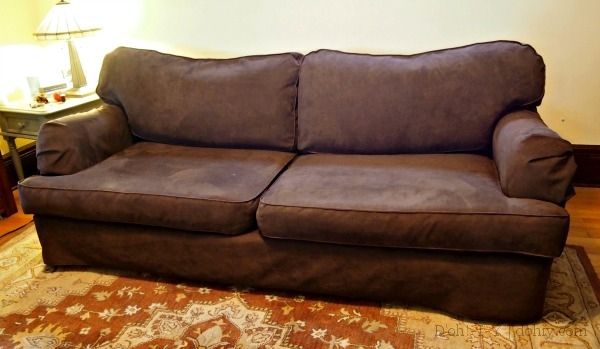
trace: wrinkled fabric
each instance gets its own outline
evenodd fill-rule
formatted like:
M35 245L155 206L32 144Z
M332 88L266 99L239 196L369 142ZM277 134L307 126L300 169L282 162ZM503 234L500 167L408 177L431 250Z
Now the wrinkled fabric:
M472 253L348 246L264 238L256 231L234 236L225 236L218 234L196 234L164 228L157 228L139 225L116 224L40 216L34 216L42 247L44 262L50 265L88 265L139 271L168 275L211 283L322 294L397 303L412 306L423 306L451 313L455 316L499 322L520 322L538 320L543 308L545 291L552 259L510 254Z
M539 115L535 112L522 110L507 115L500 120L495 129L493 140L493 149L494 159L497 165L501 186L506 195L512 197L538 199L552 202L563 205L570 197L572 190L571 182L576 170L573 152L571 144L545 125Z
M40 130L36 145L36 153L38 169L42 175L66 175L76 173L101 161L132 144L132 137L128 126L126 117L119 107L111 105L104 105L99 108L86 112L63 117L44 123Z
M126 113L133 134L146 141L199 146L237 148L255 148L279 150L293 150L295 137L295 114L298 74L302 55L292 53L224 59L195 59L165 54L154 51L126 48L118 48L105 57L100 76L97 93L105 102L122 106Z
M353 54L321 49L304 57L300 74L298 105L298 147L301 152L316 153L387 154L406 153L470 152L491 150L492 134L497 120L508 111L539 104L544 94L545 63L532 47L515 42L500 41L406 56Z

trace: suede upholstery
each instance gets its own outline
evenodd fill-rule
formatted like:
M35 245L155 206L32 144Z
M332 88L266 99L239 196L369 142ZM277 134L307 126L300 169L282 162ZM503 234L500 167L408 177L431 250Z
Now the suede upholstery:
M295 142L295 109L298 74L301 55L292 53L273 55L244 57L232 59L194 59L170 55L152 51L127 48L119 48L106 56L100 76L97 92L105 102L122 106L126 113L133 134L143 140L166 143L215 147L239 147L281 150L292 150Z
M397 303L410 306L424 306L474 319L504 322L523 322L540 318L552 259L503 253L456 253L443 251L410 249L400 251L388 248L360 247L263 238L257 231L235 236L227 236L216 234L195 234L171 229L134 225L72 220L38 215L35 220L43 250L43 261L50 265L87 265L134 270L187 278L225 285L249 285L265 289L289 290Z
M568 232L569 216L563 208L544 201L508 198L501 191L493 161L483 156L463 154L421 155L352 155L315 154L301 156L286 170L261 198L257 216L259 227L263 235L273 238L369 246L522 253L551 257L560 255Z
M564 204L572 192L571 181L575 173L576 167L571 144L546 126L538 114L534 112L521 110L507 115L500 120L495 130L493 140L493 151L503 191L506 195L511 197L530 198Z
M295 154L262 150L222 149L199 148L142 142L136 144L92 167L72 175L52 177L44 176L30 177L21 183L20 188L23 209L28 212L63 217L150 225L204 232L212 232L226 234L238 234L255 229L255 213L259 196Z
M508 111L539 104L544 93L545 67L542 59L530 46L512 42L493 42L408 56L377 56L321 50L308 54L303 62L300 74L298 105L298 149L303 152L370 154L469 152L491 149L492 135L497 120Z
M66 175L75 173L91 166L122 150L132 144L132 136L129 130L126 117L122 110L118 107L113 105L103 105L103 106L88 112L71 115L48 122L42 125L36 145L36 153L38 169L42 175Z

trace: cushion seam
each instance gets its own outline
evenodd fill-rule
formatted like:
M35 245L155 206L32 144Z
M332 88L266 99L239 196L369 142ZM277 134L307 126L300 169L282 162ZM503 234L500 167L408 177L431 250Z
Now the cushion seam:
M395 246L371 244L346 243L332 240L306 239L290 237L273 236L265 233L259 229L261 235L269 239L282 240L288 240L305 242L309 242L347 246L362 247L381 248L404 249L426 250L430 250L460 252L466 251L467 252L488 253L492 252L497 253L513 253L546 258L558 257L561 254L544 254L537 252L528 252L523 249L516 251L512 251L504 249L477 249L445 247L405 246Z
M264 196L259 202L259 205L267 206L280 207L321 210L330 211L351 212L366 213L389 214L434 214L457 215L489 215L512 216L532 217L547 218L569 218L569 215L544 215L526 214L510 213L488 212L457 212L435 211L426 212L406 211L389 211L367 210L348 209L336 208L311 207L309 206L287 205L281 205L268 203L263 201Z
M96 220L89 218L85 218L56 214L48 214L44 213L40 214L48 217L63 218L86 221L89 222L98 222L116 224L127 224L141 226L160 228L164 228L178 230L184 232L188 232L194 234L199 234L203 233L216 234L224 236L235 236L244 234L250 232L245 230L241 232L236 232L232 233L223 231L211 230L195 230L186 228L176 227L170 226L170 225L152 224L135 222L127 219L121 220L101 220L103 219ZM233 231L239 231L242 226L238 224Z
M219 202L227 204L233 204L248 203L256 200L262 191L255 196L251 199L242 201L240 200L229 200L218 199L200 198L196 198L185 196L174 196L159 194L155 194L132 192L124 192L104 190L92 189L85 189L63 188L54 188L42 187L27 185L21 183L20 186L28 189L39 190L56 191L58 192L63 191L84 192L107 193L129 195L134 195L154 197L161 197L175 199L181 199L199 201L204 201Z

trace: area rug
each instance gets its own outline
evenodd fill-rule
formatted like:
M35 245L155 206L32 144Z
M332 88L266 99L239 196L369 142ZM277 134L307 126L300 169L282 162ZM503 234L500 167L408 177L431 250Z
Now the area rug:
M33 226L28 226L25 231L0 247L0 348L151 348L156 349L179 348L354 348L396 349L410 348L599 348L600 319L598 299L594 289L597 280L582 250L570 246L554 263L543 318L535 324L516 326L485 324L463 321L432 311L386 304L364 303L295 294L274 293L240 288L221 288L208 285L185 283L144 275L95 269L59 269L54 272L46 272L41 258L41 249Z

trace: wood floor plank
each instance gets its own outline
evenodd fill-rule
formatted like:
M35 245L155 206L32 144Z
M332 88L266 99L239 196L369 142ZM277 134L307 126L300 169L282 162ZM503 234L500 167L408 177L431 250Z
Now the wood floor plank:
M6 240L10 238L10 233L15 231L31 222L33 217L32 215L26 214L23 213L18 194L18 191L14 191L13 193L15 200L17 206L18 212L10 216L0 220L0 242Z
M600 271L600 188L592 188L578 187L576 190L576 195L567 203L566 208L571 216L571 223L567 243L582 246L588 254L596 271Z
M567 240L567 244L572 245L583 246L588 254L600 254L600 240L589 237L583 237L569 236Z

